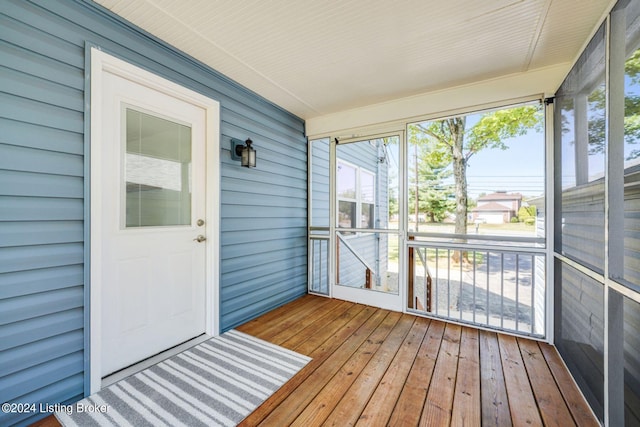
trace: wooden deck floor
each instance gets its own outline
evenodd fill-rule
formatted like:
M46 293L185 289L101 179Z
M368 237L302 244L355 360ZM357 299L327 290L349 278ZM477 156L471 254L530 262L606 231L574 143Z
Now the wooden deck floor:
M424 426L599 426L563 365L554 347L534 341L384 310L358 304L312 296L306 296L241 326L239 330L314 358L309 364L242 422L244 426L263 425L284 426L348 425L379 426L389 425Z
M243 325L238 330L312 357L312 361L242 422L242 426L348 426L518 426L599 426L561 361L554 347L534 341L475 329L352 303L308 295ZM58 426L53 416L35 424L41 427Z

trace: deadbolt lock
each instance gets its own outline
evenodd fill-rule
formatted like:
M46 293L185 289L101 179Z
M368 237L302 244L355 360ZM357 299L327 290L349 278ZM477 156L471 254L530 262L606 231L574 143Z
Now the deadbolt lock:
M204 221L203 219L198 219L197 222L197 226L203 226L205 222Z

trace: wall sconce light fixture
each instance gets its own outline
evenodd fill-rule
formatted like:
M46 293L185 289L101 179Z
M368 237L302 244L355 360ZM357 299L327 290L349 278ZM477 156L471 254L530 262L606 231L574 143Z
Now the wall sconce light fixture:
M234 160L240 160L243 167L247 167L249 168L256 167L256 150L252 148L252 140L248 139L244 142L238 139L232 138L231 141L231 158Z

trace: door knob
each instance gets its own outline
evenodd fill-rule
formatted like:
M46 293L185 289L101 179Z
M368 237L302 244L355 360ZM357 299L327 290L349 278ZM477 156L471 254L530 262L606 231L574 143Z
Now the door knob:
M206 240L206 237L202 235L198 235L195 239L192 240L199 242L202 242Z

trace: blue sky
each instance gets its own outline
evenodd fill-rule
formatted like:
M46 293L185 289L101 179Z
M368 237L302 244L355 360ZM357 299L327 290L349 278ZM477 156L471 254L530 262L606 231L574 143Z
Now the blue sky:
M476 198L479 194L499 191L518 192L528 196L536 196L544 194L544 174L545 168L544 137L543 133L531 132L526 135L504 141L509 148L505 150L495 149L485 149L472 156L468 163L467 176L470 197Z

